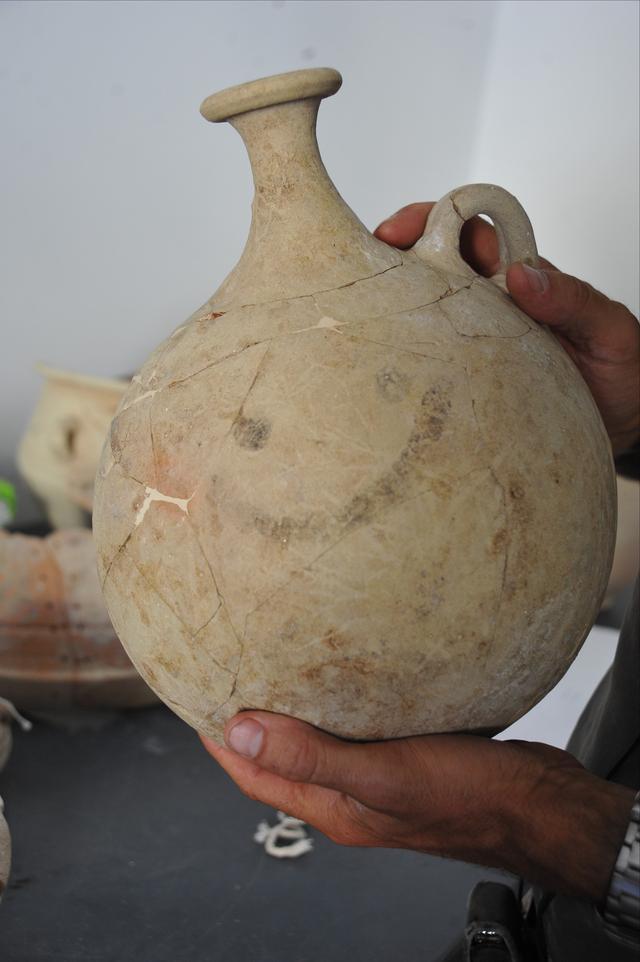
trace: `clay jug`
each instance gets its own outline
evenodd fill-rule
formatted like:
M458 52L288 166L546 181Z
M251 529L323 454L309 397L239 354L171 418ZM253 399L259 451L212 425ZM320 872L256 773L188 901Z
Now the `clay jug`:
M321 161L314 133L319 100L337 92L342 78L331 69L288 73L223 91L207 99L200 110L211 121L230 120L248 147L255 184L252 225L244 254L217 292L158 348L135 378L110 429L97 482L94 521L102 585L113 624L138 669L158 695L190 724L215 738L238 709L259 708L295 715L342 737L376 739L430 732L502 729L528 710L565 672L595 618L610 569L615 525L614 477L608 439L587 387L551 334L518 311L499 283L477 276L459 255L459 235L465 219L482 212L493 218L500 242L502 269L517 259L535 263L536 249L529 221L515 198L495 186L477 185L457 189L438 202L416 247L403 253L375 239L340 198Z

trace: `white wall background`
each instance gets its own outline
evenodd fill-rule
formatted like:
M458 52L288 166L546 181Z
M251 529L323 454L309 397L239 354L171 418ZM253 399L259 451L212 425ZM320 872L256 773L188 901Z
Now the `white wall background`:
M538 0L459 0L426 2L326 0L113 1L5 0L0 6L0 475L15 477L14 453L40 388L34 361L105 376L135 370L154 345L213 291L238 258L248 229L251 188L249 169L239 137L229 127L208 125L197 112L201 99L217 89L260 76L306 66L337 66L345 76L343 90L321 108L319 137L325 163L346 200L371 228L386 214L413 200L435 198L461 183L479 179L500 183L521 197L536 227L541 250L564 268L586 277L637 311L638 217L638 4L633 0Z
M525 205L534 224L540 250L563 270L583 277L638 313L639 229L638 197L639 77L639 4L631 0L596 2L565 2L518 0L502 3L496 18L470 172L472 179L495 181L515 193Z

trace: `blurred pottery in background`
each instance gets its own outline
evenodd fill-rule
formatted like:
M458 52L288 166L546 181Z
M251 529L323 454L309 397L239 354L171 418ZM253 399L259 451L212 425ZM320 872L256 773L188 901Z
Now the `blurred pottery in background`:
M19 469L32 490L43 500L50 523L54 528L87 527L87 514L92 511L94 478L102 447L109 425L127 385L127 381L88 376L37 365L45 380L42 392L18 451Z
M11 863L11 838L8 825L4 817L4 808L2 799L0 796L0 901L2 898L9 878Z
M92 534L87 528L58 532L42 538L0 531L0 694L11 701L21 710L88 708L101 709L138 707L153 703L156 699L130 662L112 627L100 593Z
M13 720L17 721L24 731L29 731L32 723L20 716L13 704L4 698L0 696L0 773L6 764L11 753L12 741L11 724ZM5 891L10 873L11 863L11 839L9 827L4 817L4 806L2 797L0 795L0 902Z
M12 745L12 738L9 719L2 716L0 706L0 772L6 763L10 754Z
M2 798L0 795L0 902L4 893L10 873L11 855L11 841L9 829L4 816L4 807ZM11 751L12 742L10 714L3 707L3 699L0 698L0 772L4 768Z

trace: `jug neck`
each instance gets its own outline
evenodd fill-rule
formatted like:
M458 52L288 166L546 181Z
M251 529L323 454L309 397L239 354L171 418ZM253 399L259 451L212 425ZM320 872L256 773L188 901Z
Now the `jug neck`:
M248 153L252 171L255 191L253 213L262 216L263 211L282 204L299 204L307 191L313 196L320 195L330 202L335 191L321 159L316 137L316 125L320 98L311 98L297 102L280 104L259 110L254 110L230 119L231 124L241 136Z
M244 112L228 119L242 137L249 155L255 188L249 237L239 263L213 297L216 310L287 299L334 289L380 273L403 262L400 253L374 238L340 197L323 164L316 139L316 119L321 97L309 97Z

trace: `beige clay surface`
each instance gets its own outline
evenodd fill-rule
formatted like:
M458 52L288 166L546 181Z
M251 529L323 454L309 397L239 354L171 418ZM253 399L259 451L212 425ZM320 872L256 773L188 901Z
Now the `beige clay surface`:
M603 425L585 384L553 337L515 308L498 284L475 275L457 253L462 221L480 210L495 218L504 262L537 257L529 221L513 197L487 184L463 188L444 198L431 216L426 236L409 252L399 252L374 239L339 197L321 162L314 135L319 98L338 85L334 71L304 71L304 99L298 100L298 74L270 82L279 102L266 107L264 89L224 93L208 100L202 111L218 121L229 117L249 148L256 189L250 238L239 264L212 298L158 348L134 379L112 425L97 480L94 519L101 582L114 626L139 670L158 694L186 721L216 738L232 714L249 706L289 713L342 736L373 739L433 731L497 729L508 725L532 706L565 672L595 618L610 568L615 528L615 493L610 449Z

